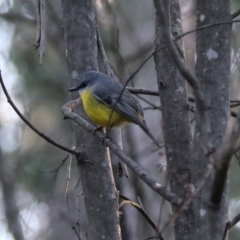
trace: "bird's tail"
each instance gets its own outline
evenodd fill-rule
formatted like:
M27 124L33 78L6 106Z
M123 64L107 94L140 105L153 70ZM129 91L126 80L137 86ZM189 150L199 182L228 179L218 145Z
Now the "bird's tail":
M138 124L142 129L154 142L160 149L161 147L158 142L152 134L149 129L145 123L146 122L139 122Z

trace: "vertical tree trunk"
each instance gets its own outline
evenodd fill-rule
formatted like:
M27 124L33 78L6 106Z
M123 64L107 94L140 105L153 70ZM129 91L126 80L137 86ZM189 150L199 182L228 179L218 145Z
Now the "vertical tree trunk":
M118 206L118 197L113 178L110 160L106 148L101 145L92 135L74 124L74 130L76 141L76 146L77 150L81 151L81 159L78 160L82 186L85 199L85 203L88 219L88 226L87 237L89 240L104 239L113 240L121 238L119 225ZM75 78L86 71L93 69L97 70L97 54L96 31L96 21L92 1L90 0L62 0L66 48L66 55L68 64L69 74L72 78L70 86L74 85ZM80 107L75 111L82 116L87 117L82 107ZM90 161L93 163L79 163L84 160ZM76 93L71 96L75 98L79 97Z
M187 107L188 105L185 81L173 63L172 58L167 48L158 51L155 57L155 63L157 74L158 84L160 95L163 121L163 125L169 177L171 189L174 193L181 197L185 197L186 193L185 185L190 182L190 157L191 138ZM179 215L174 225L175 235L175 240L186 239L192 240L191 225L192 214L191 209ZM179 1L175 0L164 0L165 10L167 13L169 23L169 14L171 17L171 29L173 34L179 33L182 31L180 10L179 5ZM162 16L159 10L158 0L154 0L154 4L156 9L156 49L166 42L163 37L163 27ZM178 44L181 46L181 40Z
M221 143L224 135L227 123L229 110L229 89L230 67L230 53L231 31L231 25L223 25L212 28L210 28L197 32L196 37L197 44L196 51L196 74L200 84L207 105L211 131L209 135L198 127L201 123L198 118L198 109L196 109L196 122L197 126L194 138L194 143L193 147L195 156L192 166L193 178L193 182L195 186L201 181L209 163L209 157L205 156L203 149L199 146L205 146L210 144L217 150ZM220 208L216 210L209 209L207 204L209 201L209 192L211 185L208 183L200 195L194 200L195 216L194 224L198 230L194 239L199 240L205 239L218 240L222 239L225 223L227 219L227 195L225 191ZM215 23L221 21L227 21L231 20L230 9L230 0L197 0L196 13L197 11L197 27L208 24Z

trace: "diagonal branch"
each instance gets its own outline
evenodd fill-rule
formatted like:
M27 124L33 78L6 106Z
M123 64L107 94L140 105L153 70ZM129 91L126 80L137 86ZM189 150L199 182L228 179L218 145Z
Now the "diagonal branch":
M171 40L175 42L178 40L184 37L185 36L195 32L203 30L208 28L212 28L218 26L228 24L239 23L240 21L240 20L234 20L230 21L224 21L208 24L201 26L192 30L190 30L178 35ZM167 44L163 44L163 45L156 49L150 54L149 55L138 67L131 75L128 79L127 81L127 85L141 69L148 61L149 60L159 51L167 47Z
M164 239L161 234L157 226L156 225L149 216L146 212L140 205L135 202L131 200L125 196L121 194L119 194L120 198L121 198L125 201L122 202L120 207L124 205L122 204L128 203L130 204L138 210L143 216L151 226L154 230L155 231L156 231L157 236L160 240L164 240Z
M233 19L234 19L240 15L240 9L238 9L238 10L234 12L231 14L232 18Z
M55 146L64 151L71 153L75 155L79 154L79 153L71 149L69 149L57 143L41 132L36 128L23 116L14 103L11 98L6 88L2 78L1 71L0 69L0 83L2 87L3 91L7 98L8 103L9 103L20 118L36 133L41 137L51 144Z
M232 128L231 134L224 139L219 155L217 157L218 162L213 183L210 201L210 204L214 207L219 207L222 197L226 180L227 180L227 175L229 167L232 157L235 152L237 148L237 144L240 134L240 109L237 115L237 117Z
M230 231L240 220L240 214L237 214L232 220L227 222L225 227L223 236L222 240L225 240L226 236L229 230Z
M182 199L181 199L173 193L167 190L160 184L150 177L148 173L143 170L136 162L120 149L120 147L111 140L109 138L105 138L104 142L106 146L110 148L131 170L140 178L150 187L157 193L175 206L180 207L182 203ZM78 115L72 112L72 109L74 105L74 102L70 101L70 102L63 105L61 110L62 110L65 119L70 119L72 120L89 132L93 132L94 128L94 126L89 123ZM105 134L99 131L95 131L94 135L101 141L105 136Z

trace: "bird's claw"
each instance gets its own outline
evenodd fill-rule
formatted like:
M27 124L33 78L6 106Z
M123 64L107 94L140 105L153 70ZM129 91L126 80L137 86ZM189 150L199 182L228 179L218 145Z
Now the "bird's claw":
M96 132L97 131L104 129L101 127L97 127L93 129L92 132L93 136Z

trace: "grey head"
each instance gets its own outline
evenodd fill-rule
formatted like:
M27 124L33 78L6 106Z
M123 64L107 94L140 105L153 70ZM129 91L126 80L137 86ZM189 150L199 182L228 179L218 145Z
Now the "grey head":
M89 87L93 86L103 74L93 70L86 72L85 73L81 75L76 78L76 86L73 87L68 90L69 91L77 91L82 92L86 91Z

